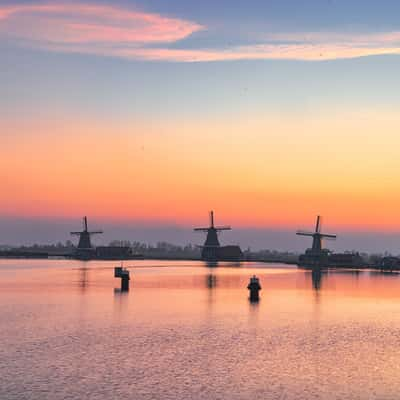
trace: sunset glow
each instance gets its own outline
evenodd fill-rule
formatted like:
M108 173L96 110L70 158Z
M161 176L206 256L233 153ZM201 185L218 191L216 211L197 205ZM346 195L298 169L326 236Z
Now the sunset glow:
M400 215L397 211L400 194L398 147L400 143L398 56L400 45L400 28L388 23L368 26L349 22L344 26L318 22L325 14L316 11L312 23L305 22L309 16L304 14L293 27L279 9L263 10L263 18L258 18L247 9L252 25L240 20L234 11L224 18L220 14L176 6L168 10L161 4L151 7L139 2L9 2L0 5L0 42L4 56L0 79L5 95L2 99L0 176L3 190L0 199L0 218L47 218L76 219L88 214L101 220L160 225L171 224L188 228L204 221L210 208L216 210L219 219L240 228L292 229L311 226L316 214L322 214L329 227L340 230L397 232L400 222Z
M74 216L83 214L89 208L92 215L120 219L143 220L191 224L204 218L205 211L214 206L223 218L242 226L292 226L296 224L308 224L317 210L338 225L349 228L360 227L395 229L400 223L396 210L400 195L400 184L396 179L400 164L396 148L400 119L397 115L382 112L364 117L359 114L348 114L339 121L336 115L320 115L314 119L298 115L286 122L276 115L258 117L249 115L227 122L217 120L185 122L184 127L176 120L166 125L132 121L101 124L95 121L68 121L11 123L1 127L8 137L1 163L1 170L4 192L1 201L2 212L12 215ZM7 179L10 170L14 172L14 180Z

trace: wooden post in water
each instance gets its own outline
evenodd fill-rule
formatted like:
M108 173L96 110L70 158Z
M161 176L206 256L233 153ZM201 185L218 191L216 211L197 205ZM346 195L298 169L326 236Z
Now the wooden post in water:
M122 292L129 291L129 288L130 274L128 270L123 268L124 267L115 267L114 272L114 277L119 278L121 278L121 290Z

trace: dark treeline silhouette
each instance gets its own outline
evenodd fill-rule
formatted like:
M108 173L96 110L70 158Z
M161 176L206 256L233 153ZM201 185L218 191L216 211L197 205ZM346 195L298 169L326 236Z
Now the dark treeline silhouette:
M130 247L134 254L140 254L147 258L193 259L199 259L201 254L201 250L199 247L192 244L187 244L183 246L173 244L163 241L158 242L156 245L148 244L136 241L132 242L125 240L120 241L116 240L109 243L110 246L122 246Z
M133 254L142 255L146 258L184 259L200 259L201 253L201 248L192 244L188 244L183 246L173 244L163 241L161 241L155 244L149 244L136 241L122 240L113 240L108 245L112 247L127 247L131 248ZM7 251L9 250L21 252L38 253L47 253L50 255L57 255L70 254L78 247L68 240L64 243L60 242L53 244L34 244L27 246L16 246L0 245L0 251Z
M191 259L196 260L201 258L201 254L202 248L192 244L178 245L163 241L153 244L145 243L137 241L121 240L114 240L109 243L110 246L121 247L130 247L133 254L142 255L146 258L155 259ZM36 244L21 246L0 245L0 252L11 250L19 252L38 253L48 253L50 256L67 254L71 253L76 249L76 245L68 239L65 243L59 242L52 244ZM297 264L300 254L295 252L272 250L268 249L258 250L252 250L249 248L243 252L243 260L251 261L278 262L293 264ZM387 252L377 254L359 253L366 265L378 265L383 258L392 256L392 254ZM355 253L355 251L348 251L344 253Z
M280 262L293 264L297 263L299 256L296 252L281 251L265 249L257 251L252 251L248 248L244 253L244 259L249 261L256 260L254 261L275 262Z
M0 250L9 250L32 251L47 251L51 253L53 251L65 250L65 251L74 249L76 247L75 246L72 241L68 240L67 241L63 243L59 241L59 242L51 244L37 244L37 243L30 245L15 246L5 245L0 245Z

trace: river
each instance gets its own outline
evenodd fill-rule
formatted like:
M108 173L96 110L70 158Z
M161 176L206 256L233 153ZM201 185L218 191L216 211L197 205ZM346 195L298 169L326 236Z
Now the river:
M0 400L121 399L145 400L156 399L222 399L398 399L400 389L400 275L368 271L333 271L316 274L287 265L252 263L233 264L223 263L216 267L210 267L200 262L168 261L133 261L124 263L131 271L131 287L128 293L119 292L119 280L113 277L114 262L85 262L62 260L0 260ZM246 286L253 273L260 278L262 287L260 303L249 303Z

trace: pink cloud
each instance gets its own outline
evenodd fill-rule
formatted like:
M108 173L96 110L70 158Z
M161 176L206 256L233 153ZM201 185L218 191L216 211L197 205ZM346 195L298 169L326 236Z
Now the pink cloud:
M155 14L127 10L112 6L73 3L69 4L34 4L9 7L0 7L0 32L9 36L30 41L68 43L72 42L79 43L97 42L112 43L126 42L133 44L155 42L166 43L180 40L204 28L199 24L181 19L165 17Z
M105 48L91 47L86 47L71 45L46 45L45 48L52 51L93 54L136 60L182 62L209 62L243 60L259 60L263 59L276 60L288 60L321 61L341 59L347 59L377 55L400 54L400 47L365 47L339 44L319 45L314 45L306 44L304 45L261 45L232 47L227 49L180 49L158 48L119 48L109 47Z
M395 54L400 54L400 48L382 47L367 48L333 44L335 45L266 45L240 46L227 49L217 50L186 50L164 49L146 49L118 50L114 52L115 56L140 59L153 60L165 60L185 62L200 62L244 60L254 60L267 59L317 61L354 58L374 55Z
M314 61L340 59L387 54L400 54L400 31L362 34L354 33L320 32L274 33L263 38L265 43L243 46L232 46L221 48L175 49L168 46L206 28L195 22L177 18L165 17L158 14L124 9L115 6L78 3L42 3L13 6L0 6L0 37L5 36L12 38L24 45L51 51L83 53L143 60L157 60L181 62L202 62L249 59L285 59Z

